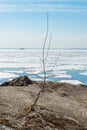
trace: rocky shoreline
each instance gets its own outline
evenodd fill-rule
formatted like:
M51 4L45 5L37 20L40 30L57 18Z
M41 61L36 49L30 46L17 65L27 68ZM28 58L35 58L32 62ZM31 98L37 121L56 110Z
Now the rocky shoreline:
M31 106L33 103L38 93L41 89L43 82L39 81L38 82L34 81L32 81L26 76L22 76L9 82L6 82L1 85L0 86L0 130L87 130L87 87L86 87L82 85L77 85L66 83L46 82L45 91L41 94L39 99L33 111L29 111Z

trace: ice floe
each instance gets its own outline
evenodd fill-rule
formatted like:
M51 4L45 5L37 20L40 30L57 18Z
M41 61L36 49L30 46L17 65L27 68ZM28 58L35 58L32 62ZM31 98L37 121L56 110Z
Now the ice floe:
M0 72L0 78L9 78L18 76L19 75L12 74L10 73Z
M79 74L86 75L87 77L87 72L84 72L82 73Z
M58 82L68 83L75 84L75 85L82 84L83 84L83 83L77 80L62 80Z

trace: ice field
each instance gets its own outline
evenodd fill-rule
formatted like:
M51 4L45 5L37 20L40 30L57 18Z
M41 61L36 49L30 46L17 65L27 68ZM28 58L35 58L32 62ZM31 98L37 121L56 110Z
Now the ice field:
M85 49L50 49L48 55L45 60L45 64L47 80L54 81L59 82L57 81L68 82L77 84L81 83L87 85L87 50ZM22 75L26 75L33 80L43 80L43 74L42 55L42 49L0 49L0 83L7 81ZM46 55L46 52L45 53Z

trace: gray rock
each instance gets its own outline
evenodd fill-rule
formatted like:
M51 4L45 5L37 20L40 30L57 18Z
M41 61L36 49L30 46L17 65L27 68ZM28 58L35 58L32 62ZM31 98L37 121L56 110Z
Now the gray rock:
M27 85L32 84L32 80L31 80L26 76L21 76L17 78L12 80L13 81L7 82L5 82L0 85L2 86L29 86Z

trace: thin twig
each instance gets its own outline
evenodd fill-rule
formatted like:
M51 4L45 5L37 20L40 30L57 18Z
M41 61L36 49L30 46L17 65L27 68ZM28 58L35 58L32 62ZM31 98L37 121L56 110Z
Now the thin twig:
M46 76L46 72L45 63L45 47L48 36L49 30L49 16L47 12L47 29L44 42L43 47L42 54L42 58L43 70L44 77L43 78L43 91L45 87Z
M46 61L48 56L51 43L52 39L52 35L50 33L50 38L47 50L45 58L45 62Z
M59 53L53 66L52 65L52 70L51 68L52 72L53 72L59 60L61 53Z

